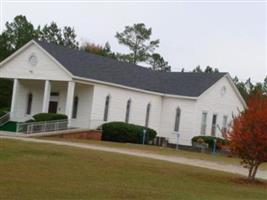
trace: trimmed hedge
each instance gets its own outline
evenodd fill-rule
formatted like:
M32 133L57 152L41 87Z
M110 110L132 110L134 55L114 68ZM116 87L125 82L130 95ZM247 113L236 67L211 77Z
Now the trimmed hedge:
M63 114L49 113L41 113L34 115L33 118L35 122L46 121L60 120L67 119L67 116Z
M216 147L217 149L221 149L222 145L226 145L227 143L228 142L224 139L212 136L196 136L192 138L192 144L193 142L200 143L202 142L208 144L209 148L213 148L214 144L214 139L216 139Z
M143 130L146 129L146 137L145 142L146 144L150 141L154 139L156 137L157 133L155 130L142 126L120 122L108 122L110 123L103 124L102 127L102 140L119 142L136 143L142 143L143 141Z

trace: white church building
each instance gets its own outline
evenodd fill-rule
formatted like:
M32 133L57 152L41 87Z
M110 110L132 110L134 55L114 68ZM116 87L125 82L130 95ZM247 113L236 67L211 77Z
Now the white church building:
M176 132L180 133L180 144L190 145L192 136L207 135L221 136L220 129L226 128L231 121L233 115L244 109L246 105L228 73L210 73L158 72L132 64L122 62L109 58L99 56L49 43L32 40L0 64L0 78L14 80L11 108L11 120L21 122L29 119L34 115L41 112L62 113L68 116L70 127L89 128L93 129L106 122L115 121L121 121L145 126L156 130L159 136L168 138L170 143L176 143Z

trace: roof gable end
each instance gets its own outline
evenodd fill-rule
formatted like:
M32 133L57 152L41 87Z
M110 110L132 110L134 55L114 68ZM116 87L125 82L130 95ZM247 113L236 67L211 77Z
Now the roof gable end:
M25 79L46 80L54 80L63 81L72 80L72 74L47 52L42 48L39 44L32 40L2 62L0 64L0 78L14 78Z

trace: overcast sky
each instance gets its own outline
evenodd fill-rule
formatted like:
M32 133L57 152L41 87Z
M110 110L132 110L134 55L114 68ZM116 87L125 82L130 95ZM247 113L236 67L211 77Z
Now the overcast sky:
M122 31L124 26L141 22L145 23L147 27L152 27L152 39L160 39L160 47L158 50L171 65L173 71L180 71L182 67L187 71L193 69L196 65L217 67L221 71L230 72L232 76L237 75L242 81L250 77L255 81L262 81L267 73L267 42L266 38L267 32L267 12L266 14L267 3L262 2L236 3L219 2L214 3L192 2L188 3L176 2L130 2L126 3L118 2L75 2L59 3L47 2L37 3L7 0L2 0L2 22L11 21L16 15L23 14L35 25L42 25L54 21L61 26L67 25L75 28L79 41L87 40L94 43L104 44L107 40L111 44L112 50L118 52L123 52L127 50L118 44L114 36L117 31Z

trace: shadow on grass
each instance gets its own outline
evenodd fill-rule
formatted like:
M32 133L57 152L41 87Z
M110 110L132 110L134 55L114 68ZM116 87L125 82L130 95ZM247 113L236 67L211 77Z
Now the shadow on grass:
M248 179L241 177L243 178L232 178L231 181L232 182L236 184L249 187L253 186L258 187L262 187L267 189L267 182L262 180L257 179L254 181L249 181Z

